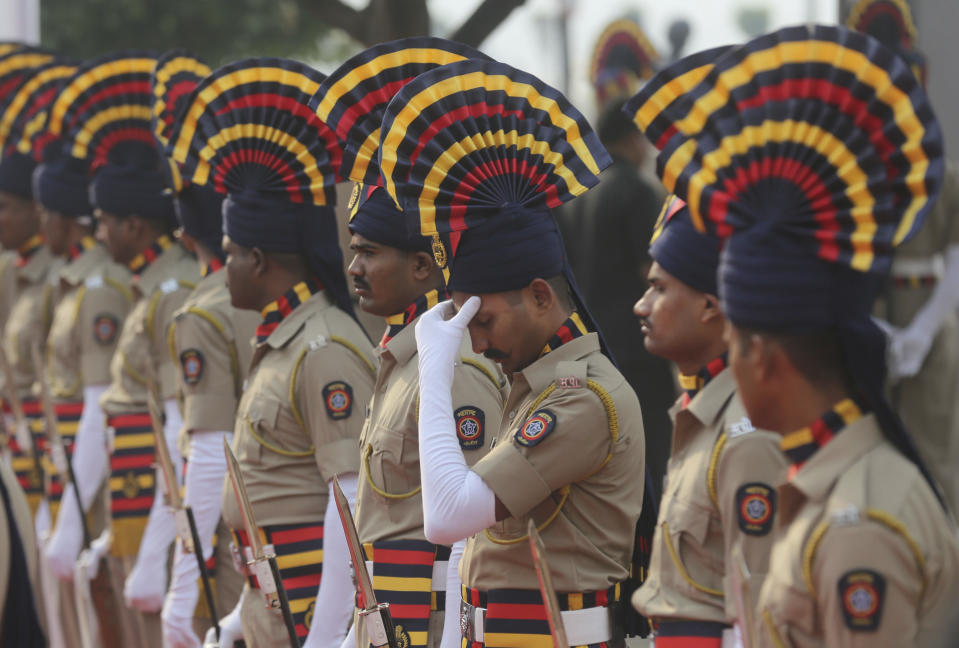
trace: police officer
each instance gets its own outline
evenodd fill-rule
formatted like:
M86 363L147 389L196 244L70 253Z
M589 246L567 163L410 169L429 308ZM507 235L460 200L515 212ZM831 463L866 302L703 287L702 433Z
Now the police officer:
M890 280L875 309L875 314L888 325L891 401L894 408L914 437L924 459L941 485L953 512L959 511L959 488L955 468L959 459L959 401L955 397L959 387L959 226L959 168L947 160L942 189L938 200L918 232L894 251ZM849 12L847 26L872 36L901 55L924 84L926 80L925 60L918 49L916 28L908 4L891 0L859 0Z
M243 587L242 576L235 570L229 547L229 530L219 523L223 481L226 473L223 438L231 439L236 410L251 355L250 342L258 320L256 313L232 308L223 268L222 231L222 195L208 186L185 183L171 165L171 181L182 244L196 256L203 278L175 315L169 331L170 351L177 369L177 390L184 419L179 441L188 462L185 477L184 505L191 507L208 566L217 610L232 610ZM183 550L182 538L176 549L170 584L162 612L164 641L171 648L193 648L211 625L210 613L205 599L200 599L199 571L196 556ZM153 77L154 103L154 131L162 146L166 146L177 115L181 115L191 88L212 71L203 63L184 51L171 51L159 57Z
M718 240L695 231L684 202L674 196L667 199L650 250L653 261L648 276L650 286L633 311L641 320L647 351L676 362L684 391L669 412L674 424L672 447L648 579L632 598L633 605L645 616L656 621L656 646L683 646L693 641L702 646L735 646L730 622L736 615L733 571L738 569L738 560L745 560L756 584L766 571L776 515L775 488L785 476L786 462L778 447L778 435L754 429L737 394L724 339L725 320L717 296L716 274L719 258Z
M941 135L925 94L904 61L871 38L840 27L802 25L761 37L718 58L712 71L678 103L665 111L664 124L676 131L661 157L664 182L688 203L693 221L726 238L718 278L723 311L730 322L730 359L742 401L753 424L782 434L781 448L789 461L788 480L777 490L778 528L752 626L752 646L955 646L955 602L959 587L959 540L927 469L884 396L884 338L869 314L895 245L916 231L935 199L943 175Z
M167 341L167 330L174 314L194 286L198 275L195 261L172 237L175 221L172 200L166 193L162 162L155 144L148 112L154 100L148 85L157 59L141 52L110 54L82 65L58 96L50 112L50 133L68 138L67 151L91 170L90 197L98 222L98 234L115 262L125 265L133 275L129 288L133 297L132 308L120 328L110 367L111 382L99 401L112 436L112 454L110 460L111 525L109 568L114 593L124 592L116 607L127 605L132 609L118 619L125 643L147 646L159 645L161 635L159 614L166 588L166 571L156 567L167 563L167 553L174 536L172 515L162 503L153 499L157 478L154 466L154 444L147 404L147 384L154 383L163 402L165 418L164 434L173 456L179 458L175 443L180 424L175 399L175 376Z
M515 646L543 640L549 631L529 553L527 527L530 520L540 527L571 644L623 645L623 634L610 610L622 596L622 583L629 575L635 527L643 501L643 438L641 413L636 396L603 351L588 314L572 285L557 225L548 209L594 185L609 158L582 115L558 92L532 76L503 64L471 60L449 64L419 76L396 95L386 112L381 139L381 169L387 188L423 234L442 233L436 248L437 263L450 265L452 298L421 317L416 330L420 378L419 434L425 534L431 542L446 543L468 538L459 570L464 586L460 621L469 646ZM451 396L454 363L468 325L474 351L497 361L512 380L504 416L490 440L492 451L470 468L457 439ZM418 155L415 167L408 158L414 149Z
M355 254L348 270L362 309L386 319L386 330L376 350L379 360L375 389L361 437L361 467L355 520L360 541L365 544L377 601L390 603L398 641L403 646L460 646L460 636L457 612L461 593L457 569L464 543L448 546L431 543L424 534L417 431L418 417L418 372L414 325L419 316L448 297L442 270L434 262L431 237L408 234L403 217L386 191L376 184L361 184L371 176L378 180L378 146L362 146L378 133L383 113L394 91L426 69L464 58L487 58L475 49L440 39L412 38L379 45L354 56L329 76L316 95L320 100L338 95L339 101L320 101L344 147L343 175L357 181L350 207L351 247ZM488 451L487 427L501 418L505 379L493 362L471 352L469 339L464 336L454 371L452 403L459 444L471 466ZM354 618L356 638L348 644L361 648L369 645L365 624ZM451 610L450 621L444 624L444 608Z
M261 312L247 384L238 407L233 442L260 533L276 554L299 640L309 646L338 646L347 633L352 607L348 552L329 487L334 476L354 490L359 466L357 441L373 386L374 368L371 344L352 314L332 207L339 151L335 136L306 106L323 76L307 66L287 59L246 59L216 70L196 87L184 117L170 139L175 159L184 164L184 176L197 184L208 178L229 193L223 207L227 279L233 307ZM257 580L252 575L236 608L222 622L221 642L227 645L241 634L251 646L288 646L287 633L279 611L267 608ZM248 561L250 549L236 497L228 485L223 495L223 515ZM217 136L240 124L256 124L232 143Z

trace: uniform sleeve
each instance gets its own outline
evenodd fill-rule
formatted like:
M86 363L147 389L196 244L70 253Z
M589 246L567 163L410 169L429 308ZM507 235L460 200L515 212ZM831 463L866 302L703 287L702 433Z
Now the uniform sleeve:
M819 618L822 624L824 645L837 648L897 648L913 645L919 629L917 623L922 586L920 572L914 556L903 536L875 522L864 522L857 524L831 525L817 549L813 575Z
M189 431L198 429L213 430L233 430L239 387L237 383L238 360L237 349L226 328L226 324L210 313L203 315L188 311L177 316L172 327L174 344L171 351L178 378L179 390L183 399L185 429Z
M561 487L582 479L597 470L612 451L612 440L605 410L598 396L586 388L557 390L556 396L545 399L515 430L510 431L509 438L498 442L492 451L476 464L473 468L507 508L513 517L523 516Z
M328 481L338 473L359 472L360 455L359 438L365 418L365 411L373 391L373 375L364 363L350 351L335 343L329 343L321 348L307 351L294 378L297 406L313 441L317 465L324 480Z
M771 433L755 431L729 441L719 458L716 471L715 490L723 531L726 574L724 579L725 605L727 618L737 617L736 604L732 583L732 570L737 568L732 557L738 553L743 557L750 574L749 590L751 601L744 601L755 609L761 584L768 570L769 555L774 541L773 529L778 508L776 489L785 477L785 459L778 447L778 439Z
M160 395L165 400L176 396L178 370L174 363L169 350L169 329L174 319L176 312L182 307L190 293L190 289L180 288L160 296L152 313L146 314L152 327L151 346L151 353L156 370Z
M457 438L467 464L472 466L485 456L498 429L501 421L503 405L502 396L498 386L481 369L462 362L456 367L452 390L452 399Z
M110 362L118 341L122 325L130 306L127 297L112 287L106 286L93 290L88 290L84 296L75 324L79 335L80 367L85 385L104 385L111 383Z

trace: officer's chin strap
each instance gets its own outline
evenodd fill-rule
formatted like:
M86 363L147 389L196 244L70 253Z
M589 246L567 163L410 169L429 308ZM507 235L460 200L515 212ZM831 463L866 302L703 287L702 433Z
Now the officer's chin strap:
M913 440L900 419L885 396L886 365L885 354L886 337L882 331L866 313L846 320L838 325L838 334L846 368L855 388L859 390L859 395L875 415L883 432L892 445L915 464L929 484L944 510L948 510L941 490L921 457Z

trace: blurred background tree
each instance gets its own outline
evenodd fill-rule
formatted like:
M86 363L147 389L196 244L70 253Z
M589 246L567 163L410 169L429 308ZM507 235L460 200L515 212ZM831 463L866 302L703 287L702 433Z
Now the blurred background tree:
M407 36L432 34L428 0L371 0L362 8L337 0L42 0L41 5L41 33L44 46L81 59L124 48L142 48L162 51L176 47L186 48L213 66L242 57L264 55L295 57L310 60L341 60L362 46ZM478 46L523 0L483 0L471 16L452 33L443 36Z

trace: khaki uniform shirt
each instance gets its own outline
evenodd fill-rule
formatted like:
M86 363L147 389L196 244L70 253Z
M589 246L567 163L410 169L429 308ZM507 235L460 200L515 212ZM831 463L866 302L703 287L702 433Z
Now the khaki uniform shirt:
M312 296L281 321L266 340L255 348L246 386L238 408L232 446L240 466L257 523L263 525L322 523L329 496L327 482L340 473L359 472L358 439L373 388L375 372L370 342L357 322L337 308L323 291ZM232 487L228 483L224 489L222 514L225 522L235 531L244 528Z
M771 554L769 572L761 590L753 631L754 645L776 647L933 647L957 645L956 625L959 602L959 545L954 524L948 519L918 469L886 441L871 413L852 423L806 462L795 477L778 489L780 507L776 541Z
M0 254L0 332L2 332L13 306L16 296L17 281L16 272L16 262L17 256L16 252L10 251L2 251Z
M504 414L492 451L473 467L512 515L468 540L459 569L463 584L482 591L504 588L538 590L538 582L530 557L526 528L531 517L539 527L551 568L554 587L564 593L602 591L627 578L644 490L644 437L640 407L634 391L600 350L597 333L590 333L560 346L514 375Z
M425 540L420 479L418 430L418 366L415 335L415 322L411 322L383 348L376 348L380 361L374 393L360 440L362 464L357 498L356 523L360 540L365 543L387 540L408 539ZM468 464L472 465L487 453L493 434L487 434L487 425L496 427L501 419L506 381L496 364L472 353L469 337L465 336L459 352L461 357L454 371L452 399L461 449Z
M174 315L195 287L199 279L199 270L195 260L180 244L174 244L153 261L139 277L132 281L135 302L122 327L118 344L110 365L111 384L99 401L103 410L108 416L142 412L146 409L146 376L153 374L162 400L172 398L176 392L176 371L169 353L168 330Z
M132 292L129 285L131 275L127 269L113 262L104 246L96 245L62 268L59 272L61 297L54 311L53 320L47 342L48 356L47 376L53 398L59 402L82 402L84 386L105 385L110 383L109 367L122 325L132 302Z
M13 376L4 378L15 387L21 399L33 397L33 387L36 375L32 353L33 347L43 348L50 327L56 291L53 281L61 264L60 260L54 258L47 247L43 246L34 253L23 267L16 269L17 281L17 297L13 305L4 330L3 344Z
M672 449L653 544L648 578L631 601L644 616L654 619L680 619L727 623L737 616L731 576L734 551L744 557L754 583L760 583L767 569L776 505L776 486L785 479L787 462L779 447L780 435L754 429L737 394L730 368L715 376L683 410L680 399L669 412L674 421Z
M234 428L236 410L252 354L250 342L259 321L258 312L233 308L226 280L226 272L221 270L203 278L176 314L170 332L170 353L179 373L178 388L182 406L184 431L196 430L228 431Z

